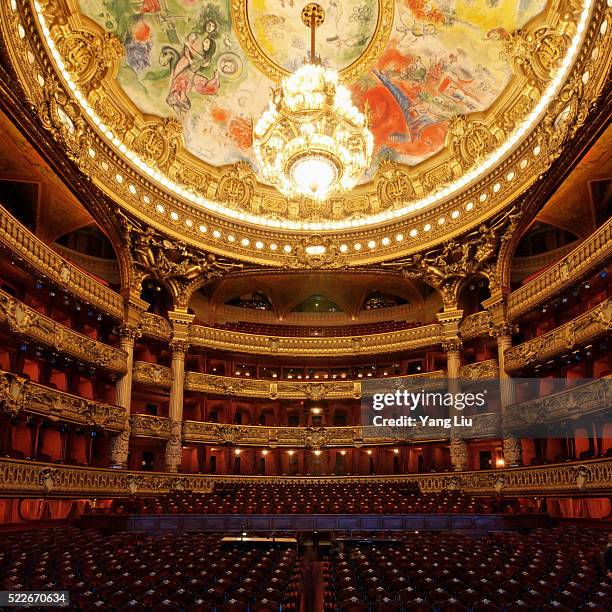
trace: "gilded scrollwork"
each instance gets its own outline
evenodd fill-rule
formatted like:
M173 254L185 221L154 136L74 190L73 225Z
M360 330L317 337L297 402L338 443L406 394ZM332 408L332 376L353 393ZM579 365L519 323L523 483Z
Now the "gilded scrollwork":
M465 472L453 475L445 473L410 474L398 476L343 476L343 483L368 483L374 479L378 482L415 483L422 492L440 492L450 490L460 490L470 493L484 495L496 495L496 482L503 475L503 493L510 496L527 495L551 496L583 494L602 497L612 493L612 459L603 459L544 466ZM38 495L48 490L59 496L77 499L101 497L118 497L137 494L146 495L167 493L176 487L176 476L152 472L132 472L125 470L88 468L49 464L0 458L0 493L6 496L29 494ZM184 490L199 492L211 492L216 483L303 483L305 479L298 477L221 476L194 474L180 476ZM310 477L307 482L321 484L335 482L334 477Z
M608 333L612 326L612 297L608 299L575 319L544 334L533 338L506 350L505 355L505 367L508 372L541 362L555 355L571 350L576 346Z
M124 431L128 425L126 412L124 408L76 396L35 383L16 374L0 371L0 407L14 417L21 412L42 415L52 421L65 421L115 431Z
M416 253L400 260L385 263L385 266L394 268L409 278L416 278L424 281L440 291L446 308L456 308L459 288L466 279L480 274L488 277L491 286L496 284L496 260L501 244L507 241L514 232L521 214L520 207L517 203L511 210L496 216L461 238L448 240L445 244L424 253Z
M250 210L256 183L256 178L250 166L245 162L241 161L236 163L228 170L221 175L216 191L216 196L219 201L227 203L243 210Z
M126 356L125 352L92 339L66 327L41 314L10 295L4 291L0 289L0 323L5 323L12 332L31 338L56 350L76 357L100 367L121 373L126 371Z
M493 379L498 378L499 374L499 369L497 359L489 359L491 360L482 361L460 367L460 378L470 380Z
M574 34L583 6L575 0L568 0L552 4L546 17L537 21L530 31L516 34L508 40L508 53L517 60L522 58L521 66L514 66L517 76L483 122L493 131L496 125L509 136L533 107L536 99L525 85L534 75L547 83L568 48L569 35ZM571 86L573 98L568 111L563 107L550 114L562 129L555 131L548 123L529 127L535 139L521 143L521 155L533 150L533 141L541 142L542 156L530 163L528 171L507 187L516 195L547 169L559 151L560 145L554 138L566 134L570 135L585 124L602 89L607 68L610 31L600 29L607 14L605 2L599 1L594 3L589 19L584 24L584 35L580 43L584 45L571 69L575 72ZM30 2L19 1L17 12L6 1L2 31L7 55L17 82L23 83L28 104L48 116L49 90L43 95L43 88L53 82L56 66L45 55L46 43L42 40ZM110 154L108 144L88 126L84 139L80 119L64 97L52 94L63 105L62 113L53 113L54 121L42 122L52 132L63 131L65 138L57 139L69 148L69 153L109 193L118 188L114 178L125 160L118 162L115 154ZM414 185L422 186L423 193L442 190L446 182L459 177L455 161L447 151L421 169L407 171ZM74 10L73 0L65 2L47 0L39 3L54 39L58 40L56 30L60 29L65 36L86 30L83 18ZM509 196L503 178L517 161L507 158L482 177L483 190L488 197L484 207L496 211ZM206 185L217 185L220 171L196 161L181 149L176 156L177 162L169 170L169 176L176 180L179 166L188 165L203 171L178 179L181 186L191 192L202 193L196 179L210 175L215 180L205 181ZM375 185L365 184L348 196L343 207L348 211L353 204L378 201ZM434 211L428 211L419 223L426 217L433 221L431 233L420 232L414 244L442 241L444 232L435 225ZM136 115L133 128L128 127L132 140L123 144L128 145L148 123L133 107L126 113L127 105L119 109L127 117ZM112 77L106 74L95 94L104 90L104 96L124 102ZM194 224L181 229L194 245L200 237L196 231L204 214L193 207ZM265 258L275 265L285 257L282 252L256 251L254 245L249 255ZM88 65L81 57L83 51L76 45L72 53L79 60L74 68L67 62L71 74L76 75L81 64ZM150 194L155 192L147 178L141 175L137 180L139 192ZM463 214L456 224L473 223L474 215ZM489 189L497 180L505 186L497 195ZM270 190L256 184L257 197L265 197ZM590 78L580 93L578 83L587 73ZM373 232L378 242L389 229L385 228ZM21 38L16 31L19 20L27 35ZM399 220L385 225L400 231ZM114 134L112 113L105 115ZM96 162L92 163L87 150L96 152ZM403 256L404 245L391 243L391 247L395 246ZM93 102L94 109L101 108L97 97ZM592 51L599 51L598 60L593 60ZM214 189L205 193L206 197L214 197ZM284 233L282 240L292 240L291 235ZM472 189L466 198L478 197ZM22 61L30 52L32 62ZM250 235L252 246L259 241ZM149 214L154 207L143 207ZM272 211L267 218L278 218ZM108 170L101 171L106 163Z
M459 330L461 338L464 340L469 340L481 336L485 336L489 335L492 324L490 312L486 311L481 311L468 316L461 322Z
M454 152L457 154L461 162L462 167L468 168L481 161L501 143L503 139L503 133L498 128L490 128L483 122L469 119L463 115L454 118L450 123L448 139Z
M131 414L130 419L131 435L135 437L149 437L154 438L169 439L171 434L171 427L172 423L170 419L166 417L162 417L145 414Z
M118 38L108 32L100 35L85 31L74 31L65 36L57 37L56 44L58 49L62 56L65 63L83 92L87 94L99 88L107 74L112 73L117 69L118 63L124 52L123 47Z
M186 307L192 292L199 285L230 272L244 269L244 265L228 258L188 246L178 241L171 239L152 227L125 215L118 209L117 214L120 221L125 239L131 254L136 271L135 276L140 284L145 277L152 277L169 287L172 292L176 307Z
M520 30L511 34L504 46L504 53L509 59L515 73L520 75L527 79L529 84L537 89L541 89L545 83L551 79L564 56L569 43L569 36L565 33L551 27L538 27L535 31Z
M408 173L401 169L398 163L389 159L385 159L380 163L376 181L377 196L380 203L385 209L399 203L407 201L415 197L415 190Z
M612 397L612 380L609 376L591 382L556 393L537 398L505 407L503 411L503 430L515 436L533 426L539 426L563 422L576 423L583 417L593 418L596 414L604 414L608 411Z
M182 125L175 119L167 118L160 121L147 124L138 134L133 144L135 152L143 159L157 168L166 170L175 160L182 137Z

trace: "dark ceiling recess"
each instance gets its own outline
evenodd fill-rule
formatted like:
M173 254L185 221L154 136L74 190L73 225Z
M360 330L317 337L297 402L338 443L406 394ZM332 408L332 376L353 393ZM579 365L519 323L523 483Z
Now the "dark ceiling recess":
M33 232L36 231L37 208L38 204L39 188L39 184L32 182L5 180L0 180L0 203L15 217L24 225Z
M296 307L294 308L293 312L342 312L342 309L336 304L323 295L316 294L310 296Z

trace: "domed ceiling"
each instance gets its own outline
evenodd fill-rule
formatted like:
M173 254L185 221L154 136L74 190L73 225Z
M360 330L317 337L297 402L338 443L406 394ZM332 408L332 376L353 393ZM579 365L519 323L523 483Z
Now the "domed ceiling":
M504 41L515 31L544 10L547 0L397 0L321 0L327 18L318 33L318 50L325 64L340 71L350 84L354 101L362 108L369 107L375 142L374 163L366 179L374 176L379 160L386 158L414 166L443 149L451 117L484 111L496 100L513 76L507 56L502 53ZM179 118L187 150L214 167L244 161L258 172L251 145L252 125L266 108L275 80L300 66L308 52L309 33L300 19L300 0L254 0L247 2L176 0L79 0L82 12L119 39L125 52L116 78L122 89L144 114Z
M317 36L317 51L350 89L354 103L370 115L375 144L373 164L357 188L322 201L286 197L262 181L252 155L252 127L270 102L272 90L306 58L310 34L301 21L302 0L7 0L0 4L3 45L27 105L62 149L124 213L198 248L252 262L291 268L342 268L400 259L468 234L511 208L516 218L521 195L544 174L589 120L607 83L612 54L609 0L321 0L327 17Z

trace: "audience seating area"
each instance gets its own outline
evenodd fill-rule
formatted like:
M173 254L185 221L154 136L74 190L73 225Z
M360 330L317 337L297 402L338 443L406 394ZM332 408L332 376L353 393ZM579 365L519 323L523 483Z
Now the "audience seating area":
M342 612L407 610L422 612L535 612L588 610L594 612L607 611L612 600L612 586L606 577L601 559L607 536L605 531L562 526L549 530L536 530L527 536L514 533L492 534L480 540L457 534L439 533L409 534L402 543L365 543L346 547L329 562L324 562L325 611Z
M139 534L124 534L105 536L99 531L64 528L9 534L0 539L0 590L65 590L70 592L71 604L70 609L86 611L128 610L238 612L252 611L299 610L299 563L295 547L288 544L222 544L220 534L195 533L154 536Z
M385 483L349 484L253 484L217 488L210 494L187 492L174 492L163 496L114 501L110 511L119 514L412 514L490 513L494 510L492 501L482 498L474 498L460 491L422 494L404 484Z
M287 325L257 323L241 321L214 325L219 329L259 335L296 337L336 337L378 334L386 333L423 326L422 322L392 321L387 321L341 326L309 326Z

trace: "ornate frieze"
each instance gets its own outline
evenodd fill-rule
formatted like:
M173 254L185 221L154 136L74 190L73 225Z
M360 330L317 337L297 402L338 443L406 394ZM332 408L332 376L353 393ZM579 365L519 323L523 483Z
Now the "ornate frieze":
M572 426L578 426L581 418L586 417L592 422L597 415L605 416L609 413L612 402L612 377L605 377L557 393L507 406L503 411L503 424L504 430L516 434L531 427L566 422Z
M4 291L0 289L0 324L7 326L12 333L32 339L57 351L64 353L113 372L122 373L126 372L126 352L87 337L60 324L24 304Z
M165 388L169 388L172 382L171 369L167 367L156 364L140 361L135 361L133 365L133 381L145 384L153 385Z
M357 337L270 337L195 325L191 326L190 335L191 345L205 348L259 354L297 355L326 357L331 356L354 355L356 351L363 355L384 352L391 353L438 345L442 342L442 333L440 324L432 324L419 327L381 334L374 334Z
M554 296L578 283L587 275L595 272L610 259L610 244L612 244L612 219L608 219L604 224L568 254L556 263L533 279L511 293L508 297L508 315L512 321L541 304L545 303Z
M146 312L141 315L140 327L142 335L164 341L169 341L172 334L172 327L167 318L151 313Z
M162 473L76 467L0 458L0 492L3 496L40 497L44 495L78 499L88 498L125 497L136 495L159 495L175 490L185 490L197 492L211 492L216 483L282 483L301 484L306 483L323 484L336 482L353 483L386 482L415 484L424 492L439 492L459 489L469 494L516 496L548 496L571 495L604 496L612 494L612 458L551 465L454 473L435 473L394 476L300 477L223 476L190 474L173 475Z
M131 435L135 437L145 437L162 439L166 440L170 438L172 421L167 417L162 417L144 414L131 414L130 419Z
M120 220L126 243L130 251L135 269L135 280L139 285L144 278L155 278L170 289L174 300L174 307L186 308L192 293L196 288L213 279L233 271L242 270L244 265L225 257L215 255L209 252L190 247L172 238L137 220L127 216L118 209L117 214Z
M79 397L65 392L49 388L26 379L16 374L0 371L0 407L12 416L16 416L23 413L40 415L52 421L64 421L103 429L111 431L124 431L128 425L126 410L120 407Z
M484 336L488 336L490 333L492 321L490 312L485 310L468 316L460 323L459 329L460 337L464 340L468 340Z
M275 399L307 399L311 400L332 399L357 399L361 398L362 380L344 380L324 382L294 381L277 380L273 381L258 379L231 377L193 372L185 372L185 390L191 392L240 397ZM133 374L135 382L169 388L171 384L171 368L137 360L134 364ZM445 375L442 370L418 375L385 378L385 384L392 385L408 379L425 378L439 378Z
M608 334L612 326L612 297L608 299L575 319L540 336L535 337L505 351L505 370L510 372L542 362L554 356L562 354L598 337Z
M498 363L496 359L491 359L462 366L460 369L460 378L469 380L496 379L499 375Z
M509 239L515 231L521 212L520 204L515 204L510 210L493 218L459 239L451 239L440 246L424 253L419 253L384 264L399 271L410 279L414 278L424 281L441 292L445 308L452 309L456 308L459 289L466 279L479 275L487 277L492 288L498 285L499 281L496 274L497 258L501 245Z
M55 284L76 297L90 303L97 308L118 319L123 318L123 299L119 294L98 282L62 257L36 237L3 208L0 207L0 244L10 252L21 259L30 268L43 277L47 277Z
M335 447L354 447L401 444L407 440L402 428L369 426L325 427L271 427L225 424L191 421L183 421L183 434L185 442L219 445L228 445L303 448L314 450ZM425 427L416 427L409 441L417 441L448 440L448 430ZM490 429L489 434L493 433L492 424Z

